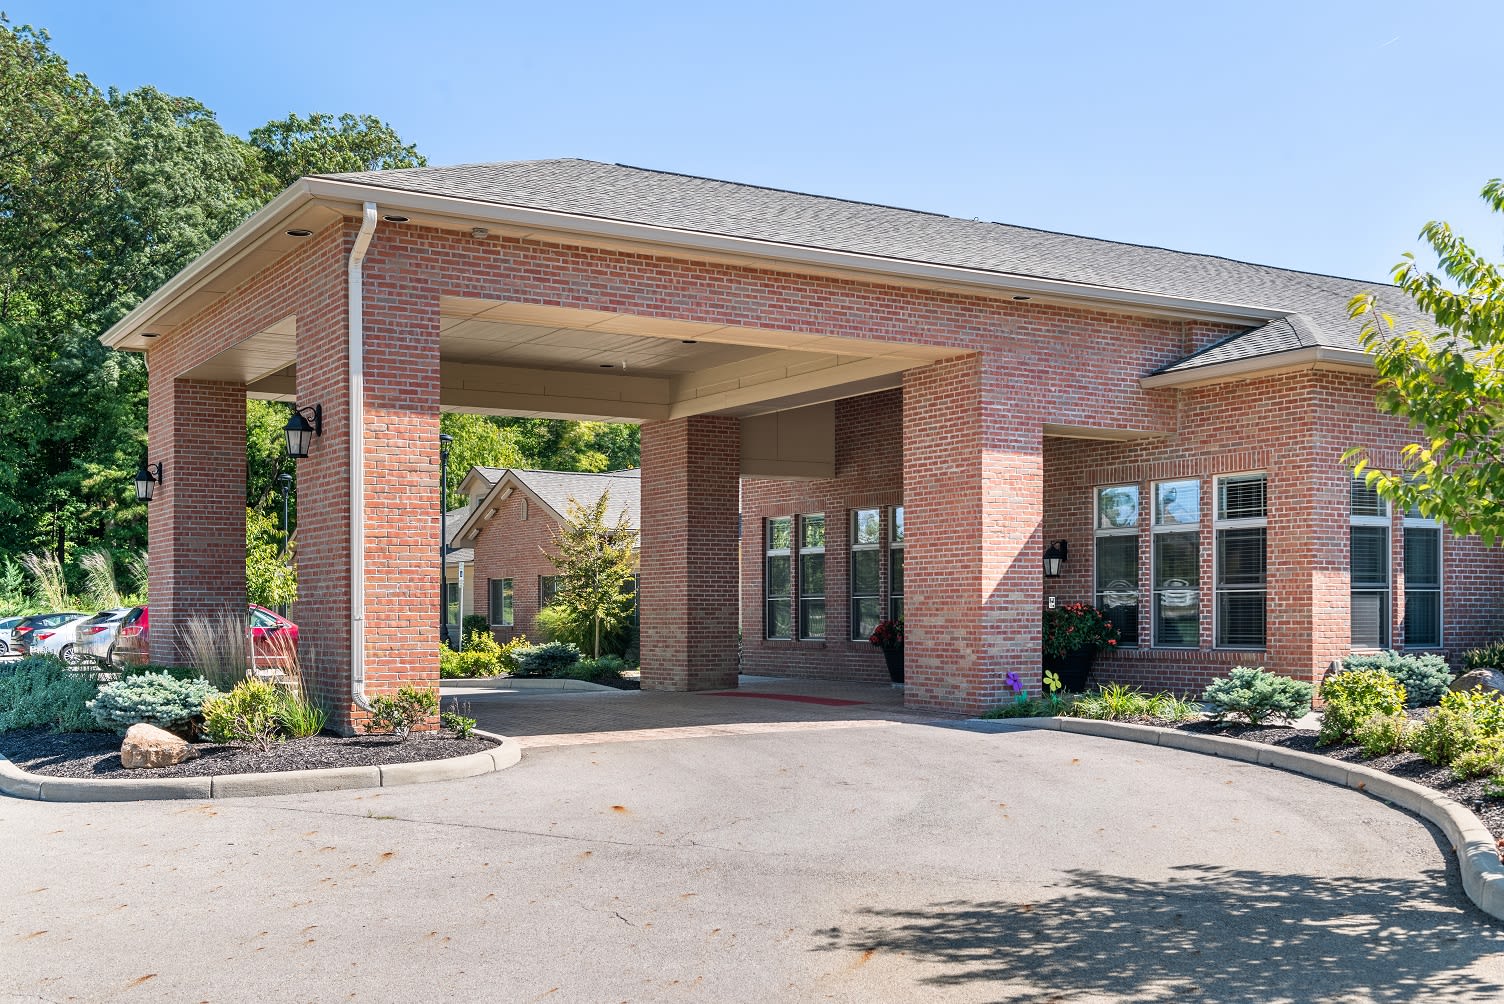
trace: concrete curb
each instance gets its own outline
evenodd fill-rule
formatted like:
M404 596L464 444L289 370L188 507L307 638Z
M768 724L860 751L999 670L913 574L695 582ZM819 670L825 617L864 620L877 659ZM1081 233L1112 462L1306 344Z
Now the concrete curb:
M1504 867L1496 840L1480 820L1463 805L1427 787L1373 769L1322 756L1236 739L1210 736L1153 726L1070 718L987 720L988 731L1048 730L1138 742L1281 769L1318 780L1347 787L1419 815L1440 828L1457 854L1464 890L1476 907L1494 918L1504 920Z
M449 678L441 681L441 689L468 690L568 691L621 691L617 688L582 680L543 678L515 678L500 676L476 678Z
M18 798L54 802L97 802L178 799L204 799L296 794L393 786L469 778L506 769L521 761L521 748L516 740L475 729L473 735L497 743L491 750L445 759L398 764L187 778L97 779L57 778L25 772L0 753L0 794Z

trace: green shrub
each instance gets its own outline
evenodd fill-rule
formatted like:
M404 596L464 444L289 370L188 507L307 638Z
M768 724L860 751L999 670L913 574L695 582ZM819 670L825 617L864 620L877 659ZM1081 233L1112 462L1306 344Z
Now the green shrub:
M95 697L99 688L96 674L71 672L63 661L51 655L35 655L19 660L0 672L0 733L29 728L49 728L57 732L84 732L105 730L89 711L88 704Z
M286 737L296 739L317 736L322 732L327 721L327 712L299 689L279 689L280 699L277 714L278 723Z
M533 647L527 638L525 634L519 634L501 645L498 660L502 673L510 675L520 675L520 670L518 659L520 653Z
M1210 706L1213 720L1220 721L1229 716L1240 716L1250 725L1257 726L1272 718L1298 719L1310 711L1313 688L1309 684L1268 672L1260 667L1239 666L1234 668L1227 677L1213 681L1205 690L1202 701Z
M246 679L238 684L227 694L208 701L204 706L204 731L215 742L249 745L268 754L281 739L281 724L279 716L282 709L283 696L274 685L255 679Z
M1407 706L1416 707L1438 704L1452 680L1452 673L1445 659L1436 654L1401 654L1390 650L1377 653L1350 655L1342 661L1343 671L1374 670L1386 672L1405 688Z
M566 607L556 604L540 610L536 616L536 623L545 641L555 641L573 644L583 652L591 650L594 643L594 624L592 620L579 617ZM625 655L636 647L637 627L632 618L628 617L612 627L601 631L601 653Z
M441 726L455 733L459 739L469 739L477 723L475 719L453 712L443 712L440 717Z
M519 649L513 655L518 668L518 674L523 676L551 678L562 675L567 670L580 661L581 653L575 645L562 642L550 642Z
M1136 688L1120 684L1108 684L1091 691L1064 699L1057 714L1068 717L1103 720L1150 720L1174 722L1188 720L1199 715L1200 709L1195 703L1182 700L1167 691L1149 695Z
M498 644L489 630L469 634L462 651L457 652L445 646L440 645L440 672L442 678L473 677L489 677L515 672L515 654L518 650L529 647L526 637L522 636L509 640L505 645Z
M1001 719L1039 717L1055 717L1061 710L1053 701L1029 698L1022 702L1014 701L993 708L981 715L982 719Z
M1371 758L1398 752L1406 747L1411 729L1409 720L1404 713L1390 715L1374 714L1360 722L1353 731L1354 741L1362 748L1364 755Z
M122 679L101 686L95 698L88 705L96 720L102 725L124 734L132 724L149 723L168 730L183 729L202 715L205 703L219 694L207 681L201 679L179 680L166 673L150 673Z
M490 626L488 616L481 614L472 614L464 617L462 623L462 638L468 638L477 633L490 635Z
M1474 716L1467 710L1444 705L1430 712L1424 720L1409 736L1409 745L1411 750L1432 764L1450 765L1463 755L1477 746L1484 736Z
M556 674L561 677L602 684L619 683L623 678L623 673L628 666L620 657L607 655L594 660L584 659Z
M1465 671L1483 668L1490 668L1504 670L1504 640L1489 642L1484 646L1463 652L1463 663Z
M1463 712L1472 716L1483 735L1491 737L1504 737L1504 694L1476 686L1473 690L1447 693L1441 700L1441 707Z
M1321 690L1324 705L1318 745L1328 745L1352 739L1358 726L1373 715L1389 716L1402 714L1406 696L1404 688L1388 673L1376 668L1335 673L1324 680Z
M1167 692L1163 692L1150 698L1149 717L1158 721L1177 722L1187 721L1200 717L1201 709L1197 702L1181 698Z
M1472 747L1459 754L1451 763L1451 773L1459 781L1480 777L1497 775L1504 771L1504 741L1497 737L1489 737L1476 742Z
M406 740L413 727L423 722L438 711L438 699L434 691L405 685L393 695L380 695L373 698L371 716L366 729L367 733L392 733L401 741Z

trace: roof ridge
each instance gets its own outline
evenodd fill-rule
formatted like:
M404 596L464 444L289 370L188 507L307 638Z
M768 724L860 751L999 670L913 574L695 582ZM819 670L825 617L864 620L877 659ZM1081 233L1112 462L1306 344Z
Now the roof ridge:
M677 172L616 162L608 165L604 162L588 161L583 162L613 166L636 171L704 181L736 187L796 195L803 197L872 207L966 222L980 222L948 214L883 203L819 194L775 186L735 181L684 172Z

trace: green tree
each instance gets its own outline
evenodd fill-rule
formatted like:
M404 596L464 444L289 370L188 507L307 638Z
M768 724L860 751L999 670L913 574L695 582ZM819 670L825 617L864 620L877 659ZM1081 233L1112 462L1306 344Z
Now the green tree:
M1504 272L1475 251L1444 222L1432 221L1420 231L1437 256L1440 274L1423 269L1411 253L1394 269L1393 280L1435 324L1435 330L1398 330L1394 317L1379 310L1371 293L1354 298L1350 306L1352 315L1364 319L1363 346L1373 356L1378 375L1378 407L1384 412L1408 420L1423 437L1401 449L1405 470L1391 473L1369 468L1363 448L1350 449L1345 457L1380 493L1403 511L1415 506L1424 515L1444 521L1457 533L1479 535L1489 544L1504 536L1504 438L1498 434L1504 423ZM1495 212L1504 213L1504 180L1494 179L1483 188L1482 196Z
M246 564L247 594L250 601L268 607L275 607L294 602L297 596L297 583L295 570L292 564L293 550L290 542L285 556L280 553L282 541L279 522L271 517L248 507L246 530L247 560Z
M556 609L575 626L577 635L592 639L592 657L600 657L602 634L625 622L631 615L636 598L627 590L636 568L637 534L623 511L614 525L609 522L610 500L607 491L593 504L586 507L571 497L565 519L552 537L556 554L548 556L558 572L557 592L550 609Z
M526 466L512 433L485 416L459 413L442 413L440 423L441 433L454 437L450 449L446 496L449 508L461 507L467 500L458 491L459 486L473 466L507 468Z
M250 144L258 151L269 183L268 200L300 177L317 174L357 172L426 166L427 162L414 145L404 143L392 127L374 116L345 114L337 116L315 112L305 118L294 114L282 120L269 122L249 133Z

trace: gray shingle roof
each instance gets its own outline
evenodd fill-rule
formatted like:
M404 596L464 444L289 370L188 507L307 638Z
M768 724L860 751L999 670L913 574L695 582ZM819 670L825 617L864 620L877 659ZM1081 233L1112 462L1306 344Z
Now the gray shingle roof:
M473 513L473 507L467 506L451 510L445 515L445 538L451 545L447 560L449 564L473 562L474 558L473 548L454 548L452 545L456 534Z
M1309 346L1357 349L1360 325L1347 317L1347 303L1357 293L1374 292L1383 308L1413 324L1424 324L1405 295L1390 285L1289 270L1201 255L645 169L576 159L555 159L341 174L331 177L377 187L786 244L1119 289L1267 308L1301 316L1269 323L1165 367L1178 370Z
M624 514L632 529L641 529L640 469L595 473L541 471L512 469L508 472L560 515L567 516L571 497L584 506L597 502L604 493L609 492L608 523L615 524Z

